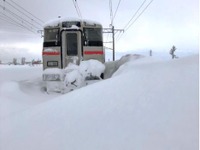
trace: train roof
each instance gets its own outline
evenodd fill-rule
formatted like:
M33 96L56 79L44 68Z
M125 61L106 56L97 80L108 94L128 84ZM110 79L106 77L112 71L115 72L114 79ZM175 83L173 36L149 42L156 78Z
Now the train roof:
M62 24L64 22L76 22L76 21L81 23L82 24L86 24L92 26L94 25L103 26L98 22L86 19L72 18L56 18L58 19L51 20L47 22L44 24L44 28L53 27L59 27L61 23Z

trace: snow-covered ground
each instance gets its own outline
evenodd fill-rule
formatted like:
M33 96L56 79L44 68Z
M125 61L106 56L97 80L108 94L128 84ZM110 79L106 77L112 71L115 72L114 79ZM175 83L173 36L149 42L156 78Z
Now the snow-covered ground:
M197 55L187 57L173 60L162 61L149 57L143 57L139 55L126 56L115 62L110 62L106 64L106 75L107 79L81 88L66 94L60 94L56 93L48 94L44 91L44 84L42 81L42 66L37 66L33 67L27 66L6 66L0 65L0 150L53 150L57 149L62 150L198 150L199 111L199 56Z

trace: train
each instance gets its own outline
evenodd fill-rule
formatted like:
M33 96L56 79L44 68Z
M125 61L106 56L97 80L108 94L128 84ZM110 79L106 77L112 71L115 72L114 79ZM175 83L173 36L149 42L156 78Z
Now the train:
M95 21L81 19L63 18L58 18L58 19L50 21L44 25L44 36L42 56L43 62L43 70L54 68L63 69L67 67L70 62L74 64L79 65L81 61L89 60L92 59L97 60L105 64L105 53L103 45L103 29L101 24ZM57 81L62 80L58 74L54 74L43 74L43 81Z

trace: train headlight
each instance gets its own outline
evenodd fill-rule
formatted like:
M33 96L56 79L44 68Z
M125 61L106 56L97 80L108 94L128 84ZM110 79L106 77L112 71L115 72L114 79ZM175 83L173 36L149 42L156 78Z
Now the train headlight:
M43 74L43 80L46 81L61 81L61 75L59 74Z

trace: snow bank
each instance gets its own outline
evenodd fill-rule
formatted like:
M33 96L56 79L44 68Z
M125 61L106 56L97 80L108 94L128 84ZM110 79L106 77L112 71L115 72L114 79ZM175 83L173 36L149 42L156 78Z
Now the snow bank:
M56 97L56 94L50 95L45 94L42 89L44 85L43 86L42 77L42 67L41 65L32 67L33 66L23 65L24 66L16 65L4 65L2 68L0 65L0 123L1 125L2 118L9 118L9 117L18 113L25 110L29 109L34 106ZM1 141L0 143L0 150L1 148Z
M173 60L165 62L155 61L145 57L137 60L131 60L119 67L119 69L112 78L79 89L51 100L45 103L36 106L26 111L17 113L13 116L1 120L0 131L0 148L3 150L11 150L15 149L26 150L42 150L46 149L50 150L61 149L76 150L80 149L87 150L134 150L167 150L171 149L176 150L198 150L198 145L199 141L198 136L198 115L199 87L198 83L199 79L199 73L198 56L188 57L188 58Z
M128 54L126 55L121 57L119 60L108 62L105 63L106 68L105 69L105 79L107 79L111 77L112 77L112 75L121 67L119 66L124 66L122 65L130 61L134 61L144 57L143 55L133 54Z
M24 93L21 92L19 86L16 82L11 81L9 82L5 82L0 85L0 116L0 120L7 117L15 114L16 112L30 108L29 102L30 104L31 102L27 99L30 97ZM21 99L15 100L16 97L21 98L19 97L23 97L23 99ZM1 148L1 143L0 146ZM27 100L25 100L26 98Z
M55 68L49 69L44 70L44 73L42 74L58 74L61 78L63 80L60 82L53 82L51 81L47 82L47 91L50 92L54 91L58 91L66 93L74 90L75 89L82 87L86 85L87 85L87 80L100 80L101 78L101 74L104 73L105 67L102 63L96 60L86 60L88 61L83 61L78 65L71 63L64 69L59 69ZM61 82L63 81L64 79L64 82Z

